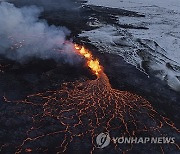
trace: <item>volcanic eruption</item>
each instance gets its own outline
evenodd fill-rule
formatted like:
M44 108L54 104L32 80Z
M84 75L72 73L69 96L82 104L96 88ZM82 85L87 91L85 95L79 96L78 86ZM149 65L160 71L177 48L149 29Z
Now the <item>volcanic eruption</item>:
M24 100L10 101L5 97L4 98L6 102L26 109L22 111L12 111L16 117L29 117L29 125L22 130L22 137L15 143L6 143L1 147L1 151L8 151L10 148L13 152L20 153L25 153L29 152L36 153L47 153L51 152L62 153L77 153L81 152L94 153L101 153L101 149L98 149L95 140L97 135L102 132L107 132L111 135L120 136L137 137L142 136L168 136L169 129L171 131L171 135L176 135L179 131L179 129L175 127L174 123L167 118L161 115L154 110L150 103L142 97L127 91L121 91L112 88L108 78L104 72L99 60L93 57L92 53L84 47L76 44L74 44L74 51L86 60L86 64L97 77L96 79L92 80L69 82L62 84L58 90L54 91L49 91L28 95ZM124 145L112 144L103 152L110 153L125 153L137 151L142 151L141 145L133 144ZM152 152L156 150L162 153L179 149L178 143L172 144L159 144L155 146L147 144L144 148L149 148Z
M53 59L58 64L63 61L71 65L79 62L85 62L85 69L96 77L95 79L86 79L86 78L65 82L61 85L58 84L58 89L54 90L47 90L29 95L21 100L10 100L4 95L4 102L1 109L0 116L1 127L0 138L0 152L5 153L75 153L110 153L114 154L119 153L146 153L146 148L152 153L171 153L176 152L179 148L177 135L180 131L171 120L160 114L152 107L151 103L142 97L128 91L121 91L113 88L105 71L106 68L102 66L100 60L94 56L92 52L83 45L74 44L66 40L71 31L64 27L57 27L53 25L49 26L47 22L38 18L42 10L34 6L28 7L18 8L11 4L3 2L0 6L0 42L1 49L0 54L8 58L19 62L23 62L30 58ZM177 141L171 144L148 144L144 145L136 144L121 144L111 143L108 147L101 149L97 148L96 138L101 132L108 133L112 137L176 137ZM9 65L0 64L0 76ZM14 72L10 70L10 77L15 72L17 75L16 67ZM16 93L11 94L16 96Z
M98 77L99 75L99 74L102 70L102 66L100 66L99 61L98 59L94 59L90 51L89 51L82 46L82 47L77 45L76 43L74 46L76 50L77 50L79 54L83 56L87 61L87 65Z

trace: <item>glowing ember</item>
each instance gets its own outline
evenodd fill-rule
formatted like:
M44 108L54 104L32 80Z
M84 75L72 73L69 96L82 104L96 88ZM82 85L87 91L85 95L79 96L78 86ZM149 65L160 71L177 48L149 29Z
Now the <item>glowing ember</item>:
M99 75L99 74L102 70L102 65L101 67L98 59L94 59L91 53L88 49L85 49L85 47L77 45L76 43L74 46L76 50L77 50L79 54L83 56L87 61L87 65L98 77Z
M32 152L32 149L28 148L25 150L27 153Z

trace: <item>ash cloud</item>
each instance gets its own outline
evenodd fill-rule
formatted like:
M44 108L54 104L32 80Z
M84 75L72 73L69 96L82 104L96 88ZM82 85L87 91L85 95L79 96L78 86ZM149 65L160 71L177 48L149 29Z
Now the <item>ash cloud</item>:
M35 6L31 6L19 8L15 7L13 4L6 2L0 2L0 54L5 56L8 58L22 62L26 61L30 58L37 57L37 58L48 59L52 58L57 61L62 61L73 64L79 61L78 55L74 52L72 43L66 40L66 36L70 35L70 31L64 27L49 26L45 20L39 20L39 16L43 9Z

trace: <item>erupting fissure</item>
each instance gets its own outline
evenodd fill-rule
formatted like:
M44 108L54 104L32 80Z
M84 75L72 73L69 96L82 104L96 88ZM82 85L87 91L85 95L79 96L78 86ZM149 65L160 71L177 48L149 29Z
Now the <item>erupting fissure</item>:
M114 89L110 85L109 80L105 73L103 72L98 60L93 58L92 54L82 46L75 45L75 49L87 60L87 65L98 77L94 80L80 81L65 83L61 86L61 88L55 91L48 91L27 96L26 99L17 101L9 101L4 97L6 103L11 103L19 106L19 109L14 111L11 107L9 112L14 112L13 117L19 118L23 117L23 121L26 122L26 116L28 120L27 126L19 129L21 136L16 142L11 141L11 138L0 147L1 152L6 152L10 149L14 150L17 153L24 153L28 152L39 153L49 153L53 151L55 153L101 153L100 149L96 148L96 144L95 140L96 136L102 132L108 132L112 135L119 137L123 136L128 137L141 137L139 136L157 137L161 136L165 137L170 135L175 136L179 133L179 129L175 127L175 124L167 118L161 115L155 110L153 108L149 102L140 96L126 91L122 91ZM134 144L123 145L119 144L110 144L105 153L125 153L130 151L141 152L143 146L148 149L153 153L159 152L164 153L164 152L169 153L171 151L179 149L179 145L175 143L173 144L158 144L155 146L151 144L142 145ZM0 117L8 116L8 112L2 112ZM18 110L22 108L25 110Z
M74 46L77 52L84 57L87 61L87 65L98 77L99 75L99 74L102 70L102 65L101 67L98 59L94 59L93 55L92 54L89 50L82 46L75 44Z

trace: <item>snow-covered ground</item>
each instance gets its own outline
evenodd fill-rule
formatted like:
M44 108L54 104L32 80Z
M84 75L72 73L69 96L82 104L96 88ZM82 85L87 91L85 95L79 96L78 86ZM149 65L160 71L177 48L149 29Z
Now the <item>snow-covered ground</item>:
M180 5L180 1L178 0L158 0L160 1L154 0L88 0L88 4L92 4L95 5L111 7L118 8L126 8L126 9L134 11L138 9L137 8L145 6L156 6L165 8L174 10L179 11L180 11L179 9Z
M85 31L79 36L85 36L89 38L92 42L94 44L102 50L115 53L122 56L128 62L138 67L138 68L142 66L142 61L147 61L147 57L152 57L148 59L149 65L153 70L158 71L157 76L168 83L169 86L176 90L180 90L180 30L180 0L159 0L161 1L153 0L89 0L87 4L101 6L124 9L137 12L146 16L144 17L130 17L126 16L122 17L119 17L119 23L124 25L143 26L149 29L126 29L114 27L110 25L103 25L99 28L91 31ZM140 43L137 39L141 39ZM157 48L156 42L159 46ZM122 44L119 47L118 44ZM141 52L138 52L140 48ZM98 22L95 23L98 24Z

